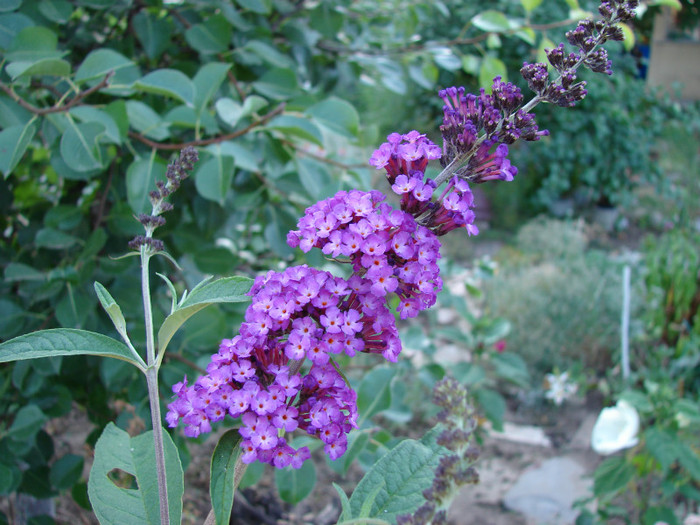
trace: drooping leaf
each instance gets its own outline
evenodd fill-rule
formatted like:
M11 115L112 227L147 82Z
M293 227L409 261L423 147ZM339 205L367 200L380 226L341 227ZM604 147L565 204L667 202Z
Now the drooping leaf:
M228 525L230 520L232 507L234 499L234 488L235 468L241 451L240 444L242 438L237 429L231 429L221 436L212 455L210 474L210 495L212 507L217 525Z
M159 352L163 353L172 337L187 319L210 304L220 303L244 302L250 299L246 294L252 285L252 280L246 277L234 276L219 279L194 290L179 307L176 311L167 317L163 323L158 333L158 342Z
M164 181L167 167L165 163L155 155L155 151L153 151L149 158L136 160L128 167L126 176L127 200L135 214L146 213L150 212L152 207L149 198L149 193L155 189L155 184L156 180Z
M126 345L107 336L97 333L83 330L60 328L37 331L11 339L0 344L0 362L5 362L63 355L67 356L76 355L93 355L111 357L129 362L138 367L146 368L142 361L138 362Z
M21 159L34 136L38 128L32 119L26 125L17 125L9 127L0 131L0 170L6 178L10 175Z
M97 516L101 523L138 523L156 525L161 524L153 435L153 430L132 438L112 423L108 423L95 446L95 456L88 482L88 492L90 501ZM171 523L180 523L182 508L182 497L184 490L184 477L179 455L171 437L167 432L163 432L169 512ZM119 487L109 476L114 472L134 476L137 485L136 489Z

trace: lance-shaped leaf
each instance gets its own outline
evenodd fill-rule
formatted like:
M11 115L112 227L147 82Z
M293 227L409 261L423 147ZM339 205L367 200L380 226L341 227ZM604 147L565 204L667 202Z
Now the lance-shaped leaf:
M220 279L197 288L180 304L178 309L166 318L161 327L158 334L159 358L161 358L170 340L185 321L193 315L211 304L220 303L244 302L250 300L246 294L252 285L253 279L241 276L235 276Z
M94 461L88 481L88 495L94 511L102 524L130 523L161 525L157 477L155 461L153 430L132 438L113 423L109 423L96 443ZM182 497L184 490L184 479L182 467L177 449L168 433L163 432L169 512L171 523L180 523L182 508ZM122 488L109 475L125 478L129 475L134 477L138 488Z
M0 344L0 362L5 362L46 357L80 355L93 355L111 357L129 362L144 371L146 366L140 358L132 353L127 346L116 340L101 334L84 330L59 328L38 331L14 338Z
M211 461L210 484L210 495L212 507L217 525L227 525L230 520L236 485L236 468L238 464L239 478L242 477L242 471L245 467L244 463L237 464L241 451L240 444L242 438L237 429L231 429L222 435L213 453Z
M94 284L94 288L97 296L102 306L112 321L117 331L125 341L128 341L128 337L126 331L126 323L120 307L105 287L100 283L96 281Z

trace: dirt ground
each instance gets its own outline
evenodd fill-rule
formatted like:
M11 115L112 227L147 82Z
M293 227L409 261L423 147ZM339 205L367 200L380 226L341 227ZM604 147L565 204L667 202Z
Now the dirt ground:
M450 519L451 525L528 525L524 517L506 510L502 502L503 496L525 469L562 452L571 442L581 422L599 409L589 403L578 402L562 408L535 412L511 411L506 418L514 423L540 426L551 442L551 446L540 446L510 441L507 435L486 435L477 465L481 480L480 484L466 487L454 501ZM280 500L277 494L271 469L267 471L259 483L236 494L231 525L328 525L336 523L341 510L339 498L331 483L338 483L349 496L364 472L357 466L353 465L347 475L341 477L327 467L321 452L316 460L317 470L317 483L311 495L294 507ZM192 459L185 475L186 494L184 499L183 524L188 525L202 524L209 510L208 479L210 458L217 439L213 436L202 445L190 448ZM89 458L90 451L85 449L84 439L89 431L89 423L77 408L69 417L51 421L47 429L56 437L58 455L68 452L85 454ZM67 494L56 500L56 520L58 524L75 525L90 525L98 523L94 515L78 506ZM0 509L7 511L11 502L6 498L0 498ZM86 461L85 473L87 478L90 462Z

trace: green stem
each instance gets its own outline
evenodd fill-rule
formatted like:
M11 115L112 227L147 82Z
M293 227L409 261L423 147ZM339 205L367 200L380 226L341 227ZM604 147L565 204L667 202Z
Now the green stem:
M150 291L149 262L152 253L149 245L142 245L140 249L141 261L141 272L142 290L146 336L146 350L148 367L146 371L146 375L153 431L155 458L159 496L161 525L170 525L170 522L165 462L158 382L158 374L159 366L155 358L155 349L154 332Z
M160 403L158 389L158 370L154 367L150 367L146 373L153 430L154 444L159 495L161 522L162 525L170 525L169 506L167 488L167 480L165 466L165 459L163 441L163 431L161 420Z

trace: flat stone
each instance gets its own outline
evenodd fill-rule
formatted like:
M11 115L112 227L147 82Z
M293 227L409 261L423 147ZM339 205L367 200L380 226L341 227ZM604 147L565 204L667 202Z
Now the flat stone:
M572 449L591 450L591 440L592 430L599 414L595 413L596 414L590 414L584 418L576 432L573 436L567 448Z
M541 427L526 425L519 425L505 421L503 427L503 432L491 430L490 436L494 438L522 444L552 448L552 442Z
M575 521L579 511L571 509L575 501L589 495L590 479L583 479L588 470L572 457L563 456L549 459L525 471L506 494L503 501L506 508L523 514L527 517L529 522L539 525L569 525Z

